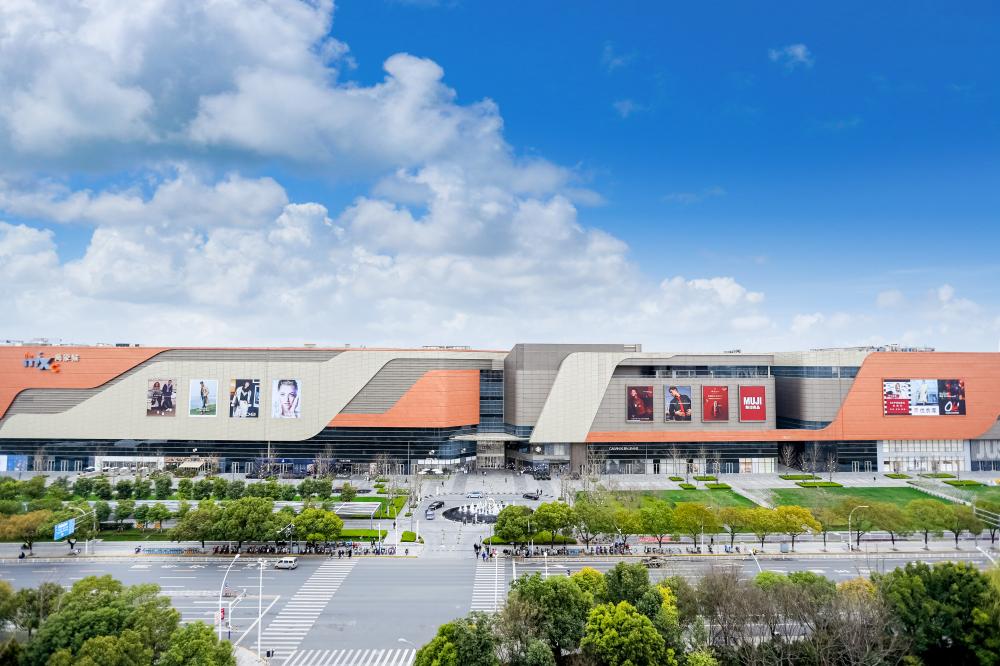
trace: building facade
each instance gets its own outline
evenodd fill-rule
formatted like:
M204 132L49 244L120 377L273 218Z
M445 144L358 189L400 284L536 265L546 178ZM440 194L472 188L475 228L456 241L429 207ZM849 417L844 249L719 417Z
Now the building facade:
M266 349L162 348L127 346L0 346L0 470L39 469L67 472L118 464L169 466L196 459L221 472L250 472L265 468L359 471L378 463L402 473L425 469L559 466L572 471L665 475L689 472L754 473L791 467L819 473L829 470L878 472L1000 470L1000 354L857 349L767 353L644 353L640 345L519 344L507 352L459 348L369 349L270 348Z

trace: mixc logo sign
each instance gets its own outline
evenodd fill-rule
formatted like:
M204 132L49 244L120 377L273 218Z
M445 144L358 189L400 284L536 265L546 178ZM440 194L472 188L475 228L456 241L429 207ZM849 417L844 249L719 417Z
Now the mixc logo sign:
M60 372L63 363L74 362L79 362L80 358L79 354L58 354L51 356L46 356L44 352L39 352L34 355L26 352L23 363L23 367L56 373Z

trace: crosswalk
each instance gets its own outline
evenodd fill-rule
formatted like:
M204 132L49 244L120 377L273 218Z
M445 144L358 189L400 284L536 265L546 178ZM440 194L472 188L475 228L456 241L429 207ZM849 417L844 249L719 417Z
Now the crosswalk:
M410 666L414 661L417 650L410 648L404 649L349 649L327 650L303 650L292 653L286 661L284 666Z
M330 559L321 565L307 580L262 632L261 645L262 650L274 650L275 659L285 659L294 653L343 582L356 564L357 560Z
M471 607L471 611L496 612L505 602L507 594L506 567L505 560L498 565L496 560L490 561L478 562L474 581Z

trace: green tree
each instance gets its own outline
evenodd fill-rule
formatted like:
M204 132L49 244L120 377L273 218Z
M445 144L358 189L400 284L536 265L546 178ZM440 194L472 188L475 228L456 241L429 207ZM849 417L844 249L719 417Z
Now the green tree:
M129 499L133 498L134 492L134 485L131 480L123 479L115 483L115 495L117 499Z
M625 507L621 507L611 512L612 526L626 544L630 536L642 533L642 527L641 516L638 510Z
M557 532L568 529L573 521L573 510L568 504L559 501L542 503L534 513L532 522L534 528L549 531L551 536L550 544L554 546Z
M578 587L591 596L591 605L605 602L607 597L607 589L604 576L601 572L594 568L585 566L571 575L571 579L577 583Z
M47 510L41 510L6 517L0 520L0 539L11 541L21 541L27 546L30 554L35 542L40 539L51 538L52 534L51 530L54 525L54 516L52 512Z
M214 477L212 480L212 497L219 500L226 499L230 482L222 477Z
M133 500L119 500L116 504L114 512L116 522L119 530L124 529L124 523L128 518L132 517L135 512L136 504Z
M64 476L61 476L54 480L45 491L45 496L60 500L67 500L72 494L68 478Z
M756 507L747 511L747 527L760 541L762 552L764 549L764 544L767 536L778 531L779 525L774 510L761 507Z
M144 479L136 481L134 489L134 497L137 499L148 499L153 493L153 483L148 479Z
M353 501L357 494L356 490L349 482L345 481L342 486L340 490L340 497L341 501L348 502Z
M106 477L101 476L94 480L93 489L93 494L98 498L104 500L108 500L112 499L113 493L111 485L109 481Z
M730 540L730 547L734 547L735 538L737 534L745 530L747 525L747 509L743 507L723 507L718 512L718 520L725 531L729 534Z
M96 502L95 502L93 506L97 520L99 524L108 521L112 513L112 508L108 502L101 500Z
M44 665L50 656L63 648L76 655L89 639L101 636L121 636L125 630L134 630L141 638L141 644L156 653L165 646L171 633L177 629L180 618L179 613L170 607L169 599L158 596L159 589L157 585L145 584L127 587L109 576L85 578L74 584L71 590L60 597L57 610L47 618L26 648L25 663L32 665Z
M946 516L945 529L949 532L953 534L956 548L959 549L959 538L962 533L967 531L971 534L976 535L980 534L984 528L982 521L976 517L971 507L966 505L956 504L948 507L950 513Z
M490 619L481 613L472 613L467 617L447 623L439 627L436 635L432 640L417 651L413 666L500 666L495 651L495 640L491 631Z
M119 635L103 635L90 638L81 646L71 663L77 666L153 666L153 650L145 644L142 637L136 630L126 629ZM71 653L64 647L53 656L58 663Z
M304 509L292 519L298 538L304 539L311 544L333 541L337 539L341 533L344 523L334 512L312 507Z
M587 499L582 499L574 505L574 530L578 537L583 540L587 549L589 550L591 541L599 535L613 530L611 514L606 505Z
M718 661L708 650L697 650L687 654L685 660L686 666L720 666Z
M49 582L44 582L37 588L23 588L17 591L13 603L11 622L16 628L27 633L29 638L55 610L65 590L57 584Z
M913 530L911 518L903 509L896 504L887 502L880 502L871 504L872 519L876 528L888 532L890 536L893 548L895 548L895 538L912 534Z
M791 550L794 551L796 538L804 533L820 531L821 525L807 508L791 505L786 505L775 508L774 515L777 531L790 536L791 540Z
M8 622L12 620L16 610L16 594L12 586L6 581L0 580L0 626L4 626Z
M20 482L19 494L27 499L38 499L45 495L46 489L46 478L42 475L38 475L27 480Z
M986 501L981 501L976 503L976 506L980 509L987 511L1000 517L1000 502ZM998 532L1000 532L1000 524L994 521L985 524L985 529L989 532L991 544L995 542L997 537Z
M215 538L217 533L217 527L222 515L222 510L213 500L206 500L199 503L197 508L189 511L181 518L171 532L171 538L175 541L198 541L204 549L205 541Z
M145 504L137 505L133 513L137 527L142 530L145 530L150 520L149 513L150 515L150 506Z
M584 654L599 666L651 666L671 663L676 664L676 660L667 660L665 641L650 620L625 601L616 605L610 603L597 606L589 614L581 644Z
M499 539L511 543L521 543L529 540L537 529L537 525L533 524L534 519L533 512L529 507L517 505L508 505L498 514L494 532Z
M522 602L535 619L532 623L533 635L542 640L548 645L556 663L564 663L563 651L573 651L578 647L590 607L590 596L581 589L573 579L565 577L555 577L544 579L536 573L530 576L523 576L514 582L510 593L512 597Z
M155 491L154 489L155 498L159 500L169 499L172 492L172 479L167 475L163 474L156 477L154 483Z
M162 532L164 522L172 516L171 512L167 506L158 502L148 507L147 518L149 521L157 524L158 531Z
M650 589L649 574L645 566L638 564L631 564L624 562L620 562L605 574L606 600L613 604L623 601L627 602L634 607L638 606L643 595Z
M209 499L213 493L213 481L209 478L203 478L194 483L193 488L193 493L192 498L198 500Z
M994 592L987 577L968 562L939 562L932 567L922 562L908 564L884 575L876 575L875 580L881 594L892 609L903 630L913 640L913 652L926 664L996 664L1000 659L1000 634L997 630Z
M672 533L674 526L673 509L667 501L657 499L650 502L640 509L640 519L643 533L653 536L657 539L658 546L662 547L663 539Z
M157 666L235 666L236 662L231 645L228 641L220 641L214 631L202 622L193 622L182 627L172 633L166 649L157 661Z
M704 504L691 502L683 502L677 504L674 510L674 525L677 533L692 537L692 543L697 544L698 536L705 533L713 534L719 531L718 520L714 512Z
M268 540L274 504L271 500L265 498L245 497L229 503L224 508L219 525L219 538L237 541L239 549L247 541L259 541Z
M928 543L929 535L933 534L937 536L942 534L948 523L949 515L948 507L938 500L926 499L912 500L906 505L905 512L914 530L924 535L925 549L928 549Z
M820 525L820 529L823 539L823 547L825 552L827 546L827 538L829 533L844 523L845 519L838 511L831 507L818 507L813 513Z
M194 495L194 485L191 479L183 478L178 481L176 494L179 499L192 499Z
M237 480L230 483L227 489L226 499L239 499L244 496L246 485L244 481Z
M89 498L94 492L94 480L88 477L78 477L73 486L73 494L82 498L85 499Z

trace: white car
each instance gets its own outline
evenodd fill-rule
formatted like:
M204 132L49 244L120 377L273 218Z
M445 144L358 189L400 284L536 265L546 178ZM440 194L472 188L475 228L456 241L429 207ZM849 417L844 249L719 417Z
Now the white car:
M297 568L297 557L285 557L280 559L275 563L274 568L277 569L288 569L292 570Z
M466 498L473 499L480 499L484 497L483 491L471 491L466 494Z

